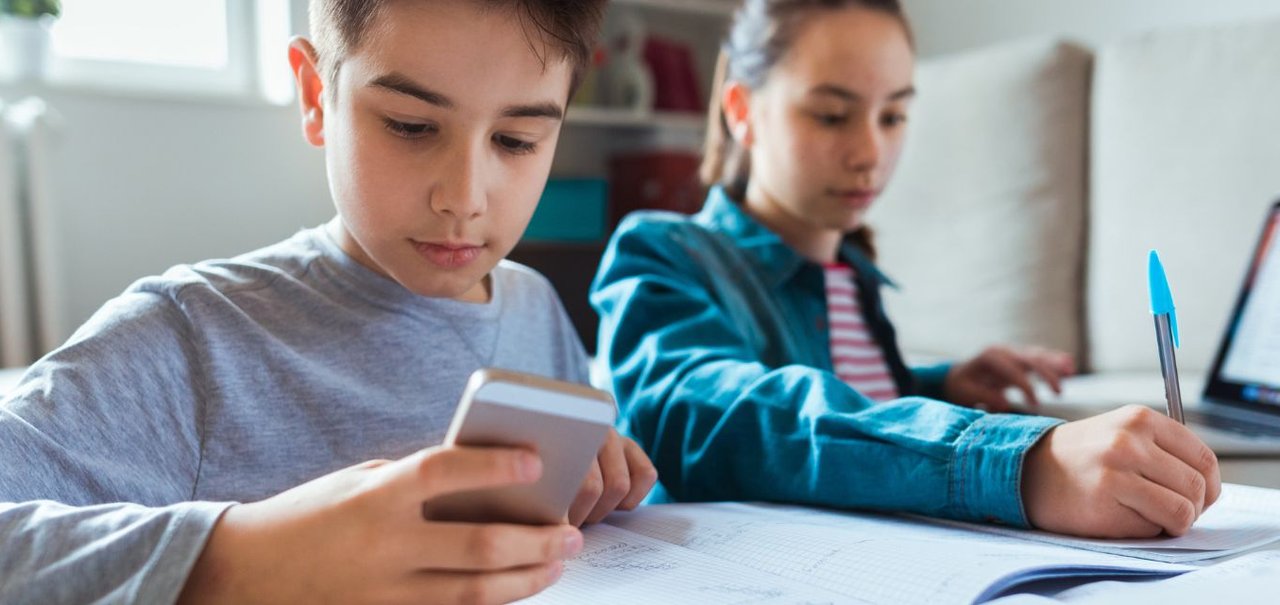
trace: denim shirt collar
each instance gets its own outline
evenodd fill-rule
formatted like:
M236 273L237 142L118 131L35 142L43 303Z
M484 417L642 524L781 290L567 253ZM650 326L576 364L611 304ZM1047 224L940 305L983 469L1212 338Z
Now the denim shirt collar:
M740 205L731 199L721 186L715 186L710 191L703 207L694 220L725 234L732 239L771 287L777 287L792 279L803 266L815 264L802 256L786 243L775 233L745 212ZM880 271L870 259L854 244L846 240L841 243L839 257L850 264L859 276L867 276L877 284L897 288L896 284Z

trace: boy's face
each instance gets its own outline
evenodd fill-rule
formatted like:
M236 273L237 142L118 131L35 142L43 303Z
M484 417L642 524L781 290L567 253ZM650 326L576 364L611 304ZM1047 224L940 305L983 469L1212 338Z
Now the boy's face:
M348 56L326 92L307 41L296 40L289 53L302 97L304 130L309 141L325 147L330 187L339 215L329 227L344 250L362 264L389 277L419 295L474 301L488 301L487 274L514 246L525 229L545 185L560 130L571 76L571 65L552 51L541 62L515 15L503 10L480 11L471 2L459 1L389 2L366 32L362 45Z

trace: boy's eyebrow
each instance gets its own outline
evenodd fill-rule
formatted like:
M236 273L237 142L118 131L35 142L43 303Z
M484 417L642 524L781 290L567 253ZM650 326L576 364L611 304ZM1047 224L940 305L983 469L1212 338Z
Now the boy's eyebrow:
M418 84L402 74L393 72L378 77L371 81L369 85L389 90L398 93L414 97L425 102L444 109L451 109L455 108L455 103L445 95L438 93ZM523 118L527 117L559 120L563 119L564 111L560 106L552 102L509 106L502 111L501 116L508 118Z
M564 113L560 106L552 102L544 102L525 105L510 106L504 109L502 113L502 117L516 118L524 118L528 117L537 118L546 118L558 121L562 119Z
M821 84L814 87L810 90L810 94L836 96L848 101L855 102L863 100L863 97L859 94L842 87L832 84ZM888 100L892 102L902 100L913 97L916 93L915 87L910 85L889 95Z
M392 73L380 76L370 82L369 86L378 87L417 98L427 103L446 109L452 109L455 105L449 98L442 94L430 90L414 82L404 75L393 72Z

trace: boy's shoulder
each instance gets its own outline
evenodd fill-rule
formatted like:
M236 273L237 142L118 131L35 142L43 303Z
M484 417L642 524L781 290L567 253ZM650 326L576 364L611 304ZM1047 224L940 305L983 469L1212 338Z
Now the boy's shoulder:
M226 297L265 289L281 279L302 279L315 261L323 256L324 252L316 242L317 233L315 229L304 230L285 240L232 258L207 260L194 263L173 266L160 275L142 278L129 287L128 291L146 292L177 300L196 292L209 292Z

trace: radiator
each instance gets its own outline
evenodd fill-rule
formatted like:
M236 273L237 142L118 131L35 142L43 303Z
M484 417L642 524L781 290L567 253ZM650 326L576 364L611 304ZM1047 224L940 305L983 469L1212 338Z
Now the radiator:
M0 367L27 365L44 352L52 349L65 334L62 317L54 310L61 308L52 222L53 168L49 163L56 140L59 120L42 100L32 98L0 106Z

